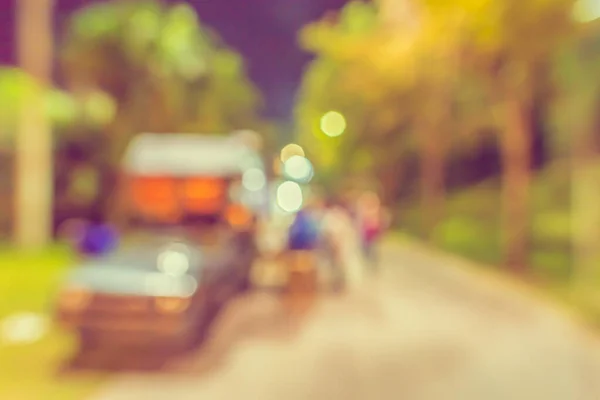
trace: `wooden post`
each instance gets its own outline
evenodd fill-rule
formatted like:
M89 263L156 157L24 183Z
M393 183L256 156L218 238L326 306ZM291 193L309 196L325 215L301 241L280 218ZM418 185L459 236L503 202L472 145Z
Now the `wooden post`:
M28 96L23 96L20 108L20 120L15 142L16 161L15 170L15 211L14 232L16 244L27 249L39 249L47 245L51 237L52 221L53 176L52 137L51 128L45 110L44 95L52 80L53 48L53 32L52 13L54 0L17 0L17 28L18 58L20 67L35 80L40 89Z

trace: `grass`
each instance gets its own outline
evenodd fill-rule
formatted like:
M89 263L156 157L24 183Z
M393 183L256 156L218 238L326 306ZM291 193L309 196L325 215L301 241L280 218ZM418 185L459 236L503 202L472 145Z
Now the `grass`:
M568 305L595 326L600 328L600 278L577 283L570 278L573 266L570 224L570 192L569 168L559 163L548 167L536 175L532 188L532 218L530 268L538 279L546 293ZM480 184L449 195L446 206L446 216L434 233L433 243L440 249L472 260L482 265L502 266L500 223L500 185L498 180L490 180ZM414 201L400 207L401 230L414 236L423 237L423 232L419 229L420 210ZM598 180L600 183L600 171L598 171Z
M42 339L32 344L13 344L0 342L0 399L29 400L77 400L85 398L101 381L103 377L94 375L68 376L60 376L59 371L62 365L73 351L75 344L71 336L53 326ZM41 313L51 317L52 309L52 300L71 259L69 252L62 248L57 247L38 255L23 254L6 249L0 251L0 321L14 313L26 312Z
M486 265L487 268L482 268L482 263L461 262L451 264L456 267L463 268L471 274L477 275L483 279L482 283L501 287L508 291L517 291L530 298L552 304L558 312L574 322L592 328L590 333L596 335L600 327L600 293L598 289L600 282L585 285L577 284L568 284L556 281L552 283L540 286L532 286L529 282L515 279L501 269ZM404 232L395 232L390 235L390 239L408 246L415 246L424 250L428 248L426 244L416 239L411 235Z
M496 180L491 180L450 195L446 205L446 216L434 231L434 243L440 248L484 264L497 265L502 264L501 247L500 212L501 207L500 196L500 183ZM556 164L536 175L532 189L532 211L531 253L530 264L535 273L541 277L551 281L557 280L562 281L569 276L571 268L570 227L570 195L568 169ZM419 230L420 211L418 207L409 204L402 207L401 216L403 221L401 229L420 237L424 234Z

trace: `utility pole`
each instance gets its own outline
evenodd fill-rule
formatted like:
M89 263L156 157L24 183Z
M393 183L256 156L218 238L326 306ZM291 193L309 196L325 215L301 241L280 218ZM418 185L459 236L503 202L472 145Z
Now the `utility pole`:
M38 84L38 89L22 97L18 128L15 137L15 183L14 238L17 245L27 250L38 250L47 245L51 238L53 209L53 144L51 128L45 109L45 95L52 81L53 51L53 12L54 0L16 0L17 23L16 32L19 66Z

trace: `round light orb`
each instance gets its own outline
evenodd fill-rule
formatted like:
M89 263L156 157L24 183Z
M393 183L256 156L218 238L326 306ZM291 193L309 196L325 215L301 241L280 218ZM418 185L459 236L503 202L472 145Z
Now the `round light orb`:
M174 243L164 249L159 253L157 262L159 270L165 274L173 276L180 276L185 274L190 269L190 253L188 248L182 243Z
M347 126L345 117L341 113L334 111L330 111L322 116L320 123L320 127L322 132L326 135L330 137L337 137L341 135L345 132Z
M266 183L266 177L264 173L261 169L257 168L250 168L243 173L242 180L242 184L244 188L250 191L260 191L265 187Z
M306 183L311 180L313 173L313 167L311 162L306 158L302 156L293 156L284 163L284 172L286 176L290 179L304 183Z
M302 190L299 184L295 182L290 181L286 181L279 185L276 196L278 206L284 211L289 213L298 211L302 206L304 201L303 196Z
M304 157L305 153L302 147L297 144L293 143L291 143L282 148L282 149L280 153L280 159L282 163L284 163L292 157L295 156L300 156Z

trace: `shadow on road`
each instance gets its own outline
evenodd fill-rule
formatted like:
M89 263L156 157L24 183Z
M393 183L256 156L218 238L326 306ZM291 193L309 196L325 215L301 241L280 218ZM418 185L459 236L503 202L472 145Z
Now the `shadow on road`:
M215 309L210 312L203 329L199 331L191 348L185 350L163 347L152 347L154 348L130 346L101 347L93 351L78 351L65 361L58 373L67 374L89 371L96 371L112 373L134 372L157 373L169 373L169 364L174 360L182 357L186 357L202 348L208 340L208 334L211 327L217 320L221 312Z
M103 348L96 352L77 353L67 360L58 374L70 374L88 371L98 371L112 373L132 373L183 374L190 373L196 375L215 371L226 363L229 355L234 347L243 340L251 339L280 340L286 341L291 340L300 332L304 318L311 312L315 299L307 296L291 298L284 295L257 291L236 298L222 310L212 314L204 331L200 332L194 347L182 353L164 348L154 348L150 350L142 348Z
M229 355L238 344L246 340L292 341L301 331L305 317L311 312L314 299L298 297L294 298L262 292L255 292L236 299L220 314L211 328L206 343L194 352L170 364L170 370L174 370L180 373L191 373L196 374L213 372L227 363Z

